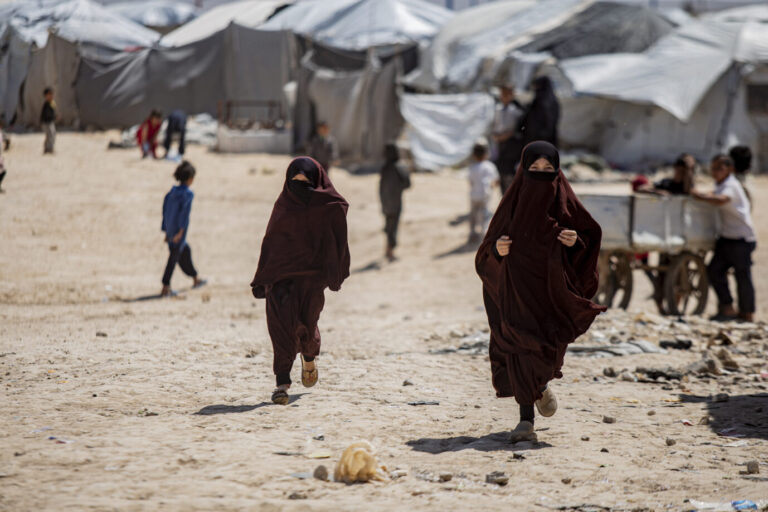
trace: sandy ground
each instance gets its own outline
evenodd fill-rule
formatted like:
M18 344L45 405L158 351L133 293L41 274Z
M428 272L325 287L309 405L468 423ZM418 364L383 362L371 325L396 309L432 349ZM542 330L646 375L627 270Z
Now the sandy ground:
M289 158L269 156L221 156L193 146L188 155L198 168L189 240L198 270L211 281L207 288L189 291L190 281L177 269L173 282L181 297L167 300L133 300L157 293L167 253L159 228L162 198L172 184L173 163L141 161L135 151L106 151L109 134L60 134L55 157L43 157L41 135L16 136L6 159L9 170L0 209L0 510L159 510L593 510L583 504L601 505L596 510L691 510L688 500L768 499L768 375L764 358L768 345L768 331L761 325L728 330L737 343L729 349L740 366L738 372L674 382L641 383L602 376L604 367L669 366L679 368L697 360L716 327L691 320L688 324L634 315L653 310L642 274L629 313L606 314L580 344L615 336L617 341L639 336L652 341L689 336L695 349L600 359L568 356L563 379L554 384L561 406L556 417L537 420L539 444L509 445L504 438L518 420L515 402L495 399L486 355L456 348L485 326L480 283L473 270L473 253L460 251L468 226L450 223L467 210L467 186L459 176L415 176L413 190L407 192L399 262L384 264L376 177L333 172L332 179L351 204L349 219L353 274L339 293L326 292L319 385L308 390L295 383L290 406L272 406L271 348L265 325L264 303L253 300L248 285L256 268L259 244ZM404 469L407 475L385 483L350 485L294 477L325 463L331 470L344 447L357 440L370 440L387 470ZM768 314L768 252L762 246L755 255L760 319ZM755 182L760 240L768 240L768 181ZM485 474L502 470L511 480L506 486L485 483ZM761 462L759 475L742 475L749 460ZM437 401L440 405L408 406L417 400ZM727 403L712 400L718 392L731 395ZM438 482L440 473L452 473L451 481ZM602 423L604 414L616 418L615 424Z

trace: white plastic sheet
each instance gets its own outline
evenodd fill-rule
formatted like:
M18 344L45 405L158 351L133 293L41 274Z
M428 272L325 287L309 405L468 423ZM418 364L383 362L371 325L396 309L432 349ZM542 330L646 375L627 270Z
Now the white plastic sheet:
M494 114L494 100L490 95L482 93L436 95L403 94L400 104L401 112L408 124L408 137L415 162L418 167L427 170L438 170L443 167L458 164L468 156L477 140L486 134Z
M442 25L454 16L453 12L423 0L304 0L282 11L259 28L266 30L288 30L309 36L316 40L338 48L358 50L372 47L410 44L428 39L434 36Z
M181 46L204 39L224 29L232 23L249 28L256 28L261 25L280 8L291 4L294 0L245 0L225 4L214 8L192 21L164 36L160 43L166 46Z

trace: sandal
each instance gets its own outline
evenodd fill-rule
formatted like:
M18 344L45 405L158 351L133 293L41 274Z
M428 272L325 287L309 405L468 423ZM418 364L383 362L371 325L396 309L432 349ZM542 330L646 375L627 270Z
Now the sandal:
M273 392L271 398L272 402L276 404L285 405L289 403L290 398L286 390L281 388L276 388Z
M521 421L513 431L511 432L509 440L512 443L527 441L537 441L537 435L534 431L534 426L531 422L527 421Z
M540 415L544 417L550 417L554 415L558 406L556 396L549 386L544 391L542 397L534 403Z
M303 386L308 388L313 386L317 383L318 379L318 372L316 358L315 361L315 368L312 370L306 370L304 357L305 356L301 355L302 368L302 372L301 379Z

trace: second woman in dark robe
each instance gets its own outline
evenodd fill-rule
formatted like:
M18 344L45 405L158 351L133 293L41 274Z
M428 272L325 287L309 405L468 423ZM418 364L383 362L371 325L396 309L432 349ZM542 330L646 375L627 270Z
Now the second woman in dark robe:
M606 309L590 301L598 286L597 266L602 230L579 201L559 168L559 155L555 147L546 142L538 141L525 146L516 178L499 205L476 256L476 269L482 281L485 306L491 331L490 350L492 381L498 397L514 397L520 406L520 423L512 433L511 441L534 440L534 404L543 416L554 415L558 403L548 382L563 375L561 371L567 346L588 329L595 317Z
M302 362L302 385L312 387L319 380L315 360L320 350L319 317L324 305L324 289L339 291L343 282L349 275L350 257L347 240L346 214L349 204L334 188L324 168L312 158L301 157L293 160L288 167L282 192L275 203L262 244L257 271L251 284L253 295L257 298L265 298L268 328L274 351L273 369L277 386L272 395L273 402L281 404L289 403L288 389L292 383L290 374L296 355L300 353Z

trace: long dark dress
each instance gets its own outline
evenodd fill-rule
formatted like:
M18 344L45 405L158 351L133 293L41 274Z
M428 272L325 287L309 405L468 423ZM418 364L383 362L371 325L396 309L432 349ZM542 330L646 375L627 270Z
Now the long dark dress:
M490 352L493 384L499 397L514 397L520 404L531 405L540 397L549 380L562 377L561 369L567 345L587 330L596 316L606 309L590 301L598 286L597 266L602 230L579 201L560 170L555 173L533 172L523 169L518 171L514 182L501 201L476 256L476 270L483 283L484 301L491 331ZM557 238L562 229L574 229L579 236L573 248L566 248ZM508 256L499 257L495 250L496 241L504 234L510 237L512 244Z
M534 141L545 141L554 145L558 145L558 125L560 117L560 106L554 91L553 85L549 77L539 77L534 82L535 97L522 118L519 127L522 137L522 147Z
M313 159L302 157L294 160L289 167L283 190L276 202L263 240L257 271L251 284L253 296L267 299L267 321L274 352L273 369L279 384L290 384L290 372L297 353L313 357L320 351L320 335L317 325L324 303L324 288L339 291L344 280L349 276L350 256L347 241L346 215L349 204L334 188L325 170ZM311 189L300 195L289 187L292 177L299 173L311 176ZM312 172L302 171L302 166Z

